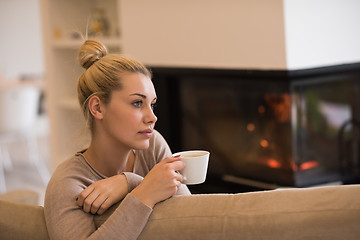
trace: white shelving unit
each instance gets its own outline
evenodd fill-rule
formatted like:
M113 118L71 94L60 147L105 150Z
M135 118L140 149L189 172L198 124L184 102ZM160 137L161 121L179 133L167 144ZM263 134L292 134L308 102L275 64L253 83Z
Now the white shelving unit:
M62 39L60 40L55 40L52 44L52 45L54 49L64 49L62 50L71 49L78 50L79 46L83 43L83 40L81 39ZM121 41L121 39L117 37L110 37L106 38L102 37L103 38L96 38L100 41L105 44L108 48L112 49L113 48L118 48Z
M78 77L85 71L79 65L77 59L77 52L84 40L81 36L86 36L87 27L92 15L94 9L103 9L106 17L109 23L109 35L100 37L88 37L97 39L103 42L108 48L110 52L119 53L121 50L120 28L120 0L41 0L42 16L44 40L45 52L45 73L47 106L50 120L51 158L52 171L61 162L72 156L75 152L87 146L90 140L88 131L84 125L84 121L77 98L77 93L76 86Z

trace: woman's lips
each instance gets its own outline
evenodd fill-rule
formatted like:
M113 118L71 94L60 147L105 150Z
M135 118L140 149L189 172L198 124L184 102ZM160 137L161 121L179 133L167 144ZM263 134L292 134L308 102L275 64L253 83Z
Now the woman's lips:
M144 130L139 132L139 133L147 137L147 138L151 138L153 131L152 129L148 129Z

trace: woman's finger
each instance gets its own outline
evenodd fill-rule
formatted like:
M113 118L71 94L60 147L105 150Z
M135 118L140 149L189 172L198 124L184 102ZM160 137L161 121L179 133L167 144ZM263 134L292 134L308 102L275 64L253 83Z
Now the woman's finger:
M161 164L159 163L163 164L170 163L177 161L181 160L180 159L180 155L173 157L168 157L163 160L158 163Z
M175 161L171 163L172 167L174 170L175 171L183 170L184 169L186 164L183 162L179 160L178 160L176 161Z
M88 213L92 210L91 209L93 202L97 199L100 194L100 193L96 191L92 191L94 192L90 192L92 193L90 194L85 198L83 206L83 210Z
M88 197L91 192L93 192L94 188L91 184L90 186L86 188L81 192L77 198L76 203L77 201L78 206L82 207L84 203L84 200Z
M99 215L103 214L103 213L115 203L111 198L112 197L107 197L109 198L106 198L99 208L96 213Z
M93 202L91 206L91 210L90 210L92 214L94 214L98 213L99 210L104 203L108 198L109 196L104 194L100 194Z
M184 181L184 178L182 174L181 174L177 171L175 171L175 179L180 182L180 183Z

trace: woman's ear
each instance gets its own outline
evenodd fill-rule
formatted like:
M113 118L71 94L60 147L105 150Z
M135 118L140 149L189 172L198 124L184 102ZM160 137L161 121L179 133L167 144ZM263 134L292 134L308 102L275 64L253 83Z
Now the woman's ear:
M90 98L88 104L90 113L94 116L95 119L103 119L102 103L99 97L95 95Z

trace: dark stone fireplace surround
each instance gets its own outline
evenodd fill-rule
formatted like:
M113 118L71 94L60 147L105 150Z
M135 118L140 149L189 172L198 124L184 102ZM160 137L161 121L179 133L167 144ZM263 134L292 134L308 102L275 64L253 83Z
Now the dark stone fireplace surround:
M239 81L245 81L260 85L271 82L274 85L280 84L286 86L289 92L293 84L305 84L315 82L325 82L329 78L335 78L339 79L346 78L353 82L357 92L356 102L352 104L352 121L360 123L360 63L348 64L301 70L264 70L242 69L185 68L149 66L153 74L153 80L159 100L156 110L156 114L159 118L155 128L166 138L173 152L184 150L184 142L186 140L182 134L183 127L181 113L181 106L182 102L179 87L183 79L210 78L218 78L220 82L222 79L235 78ZM196 193L206 193L239 192L257 190L267 188L271 188L273 182L266 182L262 185L257 185L258 181L253 179L245 179L245 184L239 184L233 182L235 181L224 181L223 173L219 174L213 173L209 174L205 183L197 186L189 186L190 190ZM352 182L360 180L358 174L356 178L351 180ZM249 184L246 184L247 180Z

